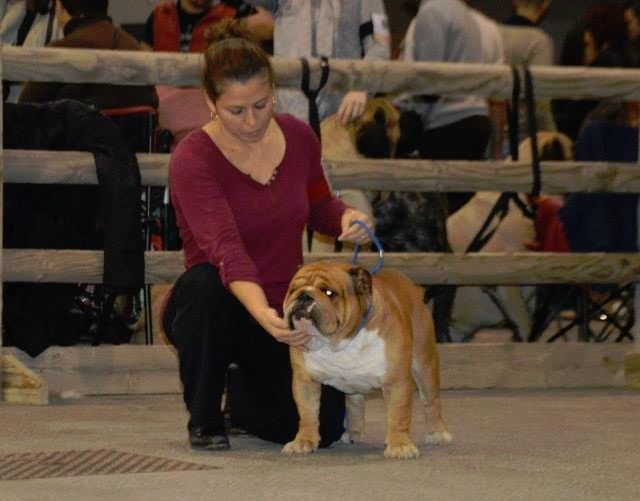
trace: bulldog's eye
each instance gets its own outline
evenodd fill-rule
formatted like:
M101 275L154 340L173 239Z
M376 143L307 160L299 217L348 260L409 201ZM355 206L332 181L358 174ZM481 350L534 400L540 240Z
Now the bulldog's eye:
M329 289L325 289L324 292L327 296L331 298L336 296L337 295L333 290Z

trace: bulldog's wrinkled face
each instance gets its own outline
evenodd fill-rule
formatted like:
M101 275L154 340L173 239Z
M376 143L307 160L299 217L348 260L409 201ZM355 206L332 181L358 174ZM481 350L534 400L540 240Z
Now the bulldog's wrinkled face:
M322 261L301 267L291 281L284 303L285 319L291 328L308 326L310 333L322 336L332 345L336 346L342 339L353 335L371 300L372 288L371 276L367 270L361 267L354 267L345 263Z

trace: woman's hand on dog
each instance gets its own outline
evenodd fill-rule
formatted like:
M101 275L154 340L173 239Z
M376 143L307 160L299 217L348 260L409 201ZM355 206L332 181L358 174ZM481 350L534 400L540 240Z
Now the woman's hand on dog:
M359 117L364 111L367 101L367 93L364 91L350 91L345 94L337 112L340 122L344 125Z
M343 214L341 221L341 225L342 233L338 236L338 240L350 242L361 245L366 244L371 242L370 238L364 228L360 225L353 223L357 220L363 222L373 233L374 229L374 225L368 215L355 209L347 209Z
M296 329L290 330L284 319L280 317L275 309L271 308L266 308L259 313L256 319L264 329L278 341L297 348L303 351L307 351L306 346L310 339L310 334Z

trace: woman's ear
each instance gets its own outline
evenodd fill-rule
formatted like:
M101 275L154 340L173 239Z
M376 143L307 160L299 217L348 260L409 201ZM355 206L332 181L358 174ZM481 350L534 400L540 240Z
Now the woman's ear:
M217 115L217 111L215 105L208 95L206 91L203 90L203 94L207 105L212 115Z

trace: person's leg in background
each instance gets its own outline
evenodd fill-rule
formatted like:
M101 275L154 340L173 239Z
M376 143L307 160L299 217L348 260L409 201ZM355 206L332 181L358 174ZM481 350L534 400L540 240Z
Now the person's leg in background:
M481 115L469 117L454 123L441 127L424 131L419 147L420 157L426 159L451 160L483 160L485 155L491 134L491 122L488 117ZM448 205L448 214L451 215L464 205L473 196L473 192L451 192L447 194Z

